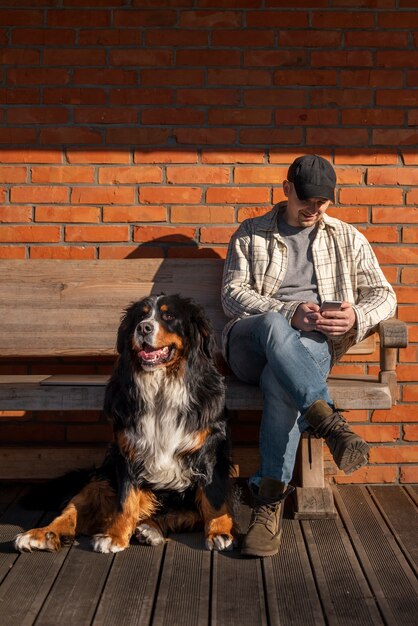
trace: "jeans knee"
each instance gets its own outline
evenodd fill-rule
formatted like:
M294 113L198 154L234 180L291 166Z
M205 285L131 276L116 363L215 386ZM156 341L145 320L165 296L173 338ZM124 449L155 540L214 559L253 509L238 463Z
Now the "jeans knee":
M273 311L269 311L262 316L261 323L261 327L269 332L282 331L283 328L290 327L287 321L281 313Z

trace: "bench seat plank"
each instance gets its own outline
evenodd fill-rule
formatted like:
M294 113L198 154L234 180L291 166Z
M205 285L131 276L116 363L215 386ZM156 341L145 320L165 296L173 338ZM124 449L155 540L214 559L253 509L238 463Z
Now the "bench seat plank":
M46 377L18 375L14 376L0 376L0 410L102 410L105 386L109 378L108 375L82 376L64 375ZM392 403L390 391L388 385L379 383L376 377L366 376L339 377L335 376L328 380L331 395L336 405L342 409L386 409L391 407ZM258 387L245 384L229 375L226 379L227 384L226 397L226 407L230 410L262 410L262 393Z

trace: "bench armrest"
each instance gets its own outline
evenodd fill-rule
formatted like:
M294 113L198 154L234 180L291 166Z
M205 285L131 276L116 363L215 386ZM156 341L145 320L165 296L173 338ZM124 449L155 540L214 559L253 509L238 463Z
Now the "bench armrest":
M403 348L407 347L408 339L406 323L395 318L392 318L387 320L380 322L379 326L380 344L381 349L390 348Z

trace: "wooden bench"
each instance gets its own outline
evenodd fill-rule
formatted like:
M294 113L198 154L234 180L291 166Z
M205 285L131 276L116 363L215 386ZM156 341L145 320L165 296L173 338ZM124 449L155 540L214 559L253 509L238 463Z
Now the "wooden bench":
M23 358L29 360L41 357L114 357L116 333L122 310L131 302L150 294L178 293L192 297L203 305L212 321L218 338L226 321L220 302L220 289L223 261L219 259L180 260L172 259L129 259L109 261L55 261L50 260L0 261L0 358ZM36 411L101 410L107 376L90 375L58 376L46 371L39 375L1 375L0 380L0 411ZM393 319L380 324L380 371L378 376L332 376L329 380L330 391L336 405L342 409L388 409L396 400L396 374L397 348L406 346L406 325ZM47 478L70 468L101 461L102 451L89 448L63 448L34 445L30 447L0 447L0 479ZM331 490L325 481L321 439L302 440L299 453L295 511L296 517L317 517L334 514ZM263 407L259 388L243 384L231 375L227 375L226 407L228 411L259 410ZM253 450L234 447L234 461L246 476L251 469L247 459L256 457L256 441ZM374 353L375 337L373 336L350 351L359 355Z

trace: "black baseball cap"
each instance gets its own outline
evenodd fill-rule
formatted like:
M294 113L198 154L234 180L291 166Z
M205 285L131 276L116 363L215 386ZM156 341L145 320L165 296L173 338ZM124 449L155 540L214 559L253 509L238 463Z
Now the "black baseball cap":
M335 198L334 194L336 182L336 175L331 163L319 155L304 155L296 159L289 168L287 176L288 181L293 183L297 195L300 200L306 200L310 198L325 198L333 202Z

